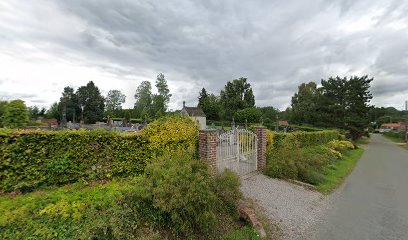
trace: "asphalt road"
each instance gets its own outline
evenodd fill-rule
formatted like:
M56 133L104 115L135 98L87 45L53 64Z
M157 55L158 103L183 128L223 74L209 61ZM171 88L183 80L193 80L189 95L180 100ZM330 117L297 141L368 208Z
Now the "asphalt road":
M313 239L324 240L339 240L343 239L352 240L370 240L385 239L390 240L399 239L408 240L408 151L387 140L382 135L373 135L371 141L353 173L347 179L344 187L333 207L328 213L322 224L318 228L316 235Z

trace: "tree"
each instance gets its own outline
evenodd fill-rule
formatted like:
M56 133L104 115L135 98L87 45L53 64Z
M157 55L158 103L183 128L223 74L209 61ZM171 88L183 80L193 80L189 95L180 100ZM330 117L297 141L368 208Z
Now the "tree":
M170 91L168 87L167 82L163 74L161 73L157 75L156 83L155 87L156 86L158 92L159 93L154 95L153 100L153 109L152 114L159 115L159 116L164 114L167 110L169 101L170 101L171 96Z
M2 127L2 117L4 113L5 109L5 105L6 106L8 102L6 101L4 101L0 100L0 127Z
M247 78L239 78L229 82L225 85L224 90L221 91L220 96L221 102L225 110L226 117L230 119L237 110L254 107L255 105L255 98L251 86L247 81Z
M279 110L271 106L266 106L268 107L263 107L259 108L262 113L262 117L264 122L267 123L273 123L275 122L277 117L279 113Z
M204 107L203 107L208 96L207 92L205 88L202 88L201 92L199 93L198 102L198 108L199 106L202 110Z
M214 95L215 94L210 94L205 99L204 98L201 106L199 106L203 111L206 115L207 119L212 120L219 120L220 118L220 112L222 111L222 107L220 103L220 99L219 97Z
M81 113L81 109L79 104L79 100L77 95L72 87L67 86L64 89L58 105L59 110L59 114L62 118L59 120L66 121L70 121L74 122L79 119Z
M247 108L236 111L234 115L235 120L239 123L243 123L247 120L248 123L259 123L262 115L262 111L258 108L252 107L254 108Z
M53 118L57 119L59 122L61 119L61 117L58 104L56 101L55 104L54 102L46 112L45 117L50 119Z
M141 117L142 118L151 111L152 107L152 90L151 83L148 81L143 81L138 87L134 96L136 100L134 107L135 111L137 117Z
M110 90L107 95L106 100L106 115L112 117L118 117L118 114L121 109L122 109L122 105L125 101L126 97L121 91L117 90Z
M40 111L40 109L36 106L32 107L28 107L27 110L28 108L29 118L32 119L37 119L39 115Z
M99 88L91 81L85 86L79 87L76 93L78 100L80 106L83 107L83 119L85 123L94 123L103 119L104 110L105 104L104 105L105 100L101 94Z
M307 83L302 83L298 88L298 92L294 94L292 98L291 105L292 113L291 118L291 122L300 124L304 123L309 124L316 124L316 112L318 107L317 104L320 96L320 92L315 82L311 82Z
M13 100L6 104L4 108L4 112L2 116L2 121L1 121L4 127L13 128L19 128L27 126L27 125L29 121L29 117L26 105L25 105L24 101L20 100Z
M360 138L364 133L365 128L367 128L369 123L368 114L370 107L368 104L372 98L372 95L369 90L370 88L370 84L374 79L367 76L360 77L354 76L349 79L346 84L347 88L346 97L345 122L346 126L345 127L349 132L353 140Z

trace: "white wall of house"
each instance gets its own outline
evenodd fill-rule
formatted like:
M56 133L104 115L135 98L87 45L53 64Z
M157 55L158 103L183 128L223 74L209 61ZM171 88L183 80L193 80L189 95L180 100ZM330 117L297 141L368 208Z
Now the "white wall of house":
M198 122L199 126L200 126L200 130L205 130L206 128L206 117L200 117L190 116L190 117L193 121Z

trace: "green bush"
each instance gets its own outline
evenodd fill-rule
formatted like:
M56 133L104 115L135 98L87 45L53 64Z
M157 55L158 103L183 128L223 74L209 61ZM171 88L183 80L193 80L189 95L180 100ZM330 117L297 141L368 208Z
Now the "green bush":
M386 136L391 137L389 138L397 139L401 141L405 141L405 132L403 131L397 131L393 130L393 131L384 132L383 134Z
M301 153L298 141L296 139L293 135L287 135L287 137L279 140L280 142L279 146L272 144L268 145L266 175L273 177L279 178L283 178L296 179L298 174L298 170L296 164L301 158Z
M289 136L295 138L298 143L300 147L304 147L325 144L332 140L341 138L340 137L339 132L336 130L327 130L312 132L305 132L283 133L274 133L268 130L268 135L270 135L269 140L269 144L273 144L275 149L276 148L277 148L283 144L283 140Z
M225 232L236 229L238 216L222 209L227 201L236 202L241 196L239 189L239 178L231 172L226 172L214 178L209 176L208 166L204 162L194 160L191 153L178 153L171 156L164 156L148 164L142 176L124 178L96 184L77 183L15 196L0 196L0 239L162 239L167 237L171 239L219 239L220 230Z
M324 145L301 146L298 141L299 137L293 134L279 135L279 137L284 136L284 137L280 139L268 133L268 143L269 141L267 152L267 165L265 174L272 177L298 180L312 184L318 184L324 181L324 175L323 173L326 167L330 165L330 163L336 159L336 156L328 146ZM278 145L274 142L271 141L278 141Z
M174 117L161 119L153 123L140 133L135 134L101 130L44 131L36 130L20 130L0 129L0 192L9 191L29 191L40 186L58 185L80 181L93 181L101 179L108 179L115 177L137 175L142 173L147 163L153 158L169 151L182 148L195 150L198 142L198 128L189 118Z

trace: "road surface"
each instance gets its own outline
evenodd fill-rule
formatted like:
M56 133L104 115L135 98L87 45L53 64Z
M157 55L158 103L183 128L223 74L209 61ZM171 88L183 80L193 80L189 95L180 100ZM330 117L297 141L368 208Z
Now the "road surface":
M321 225L318 228L316 234L312 239L323 240L377 240L383 239L392 240L397 239L408 240L408 151L385 139L383 136L376 134L372 136L371 141L353 173L347 178L344 188L335 202L333 207L328 213Z

